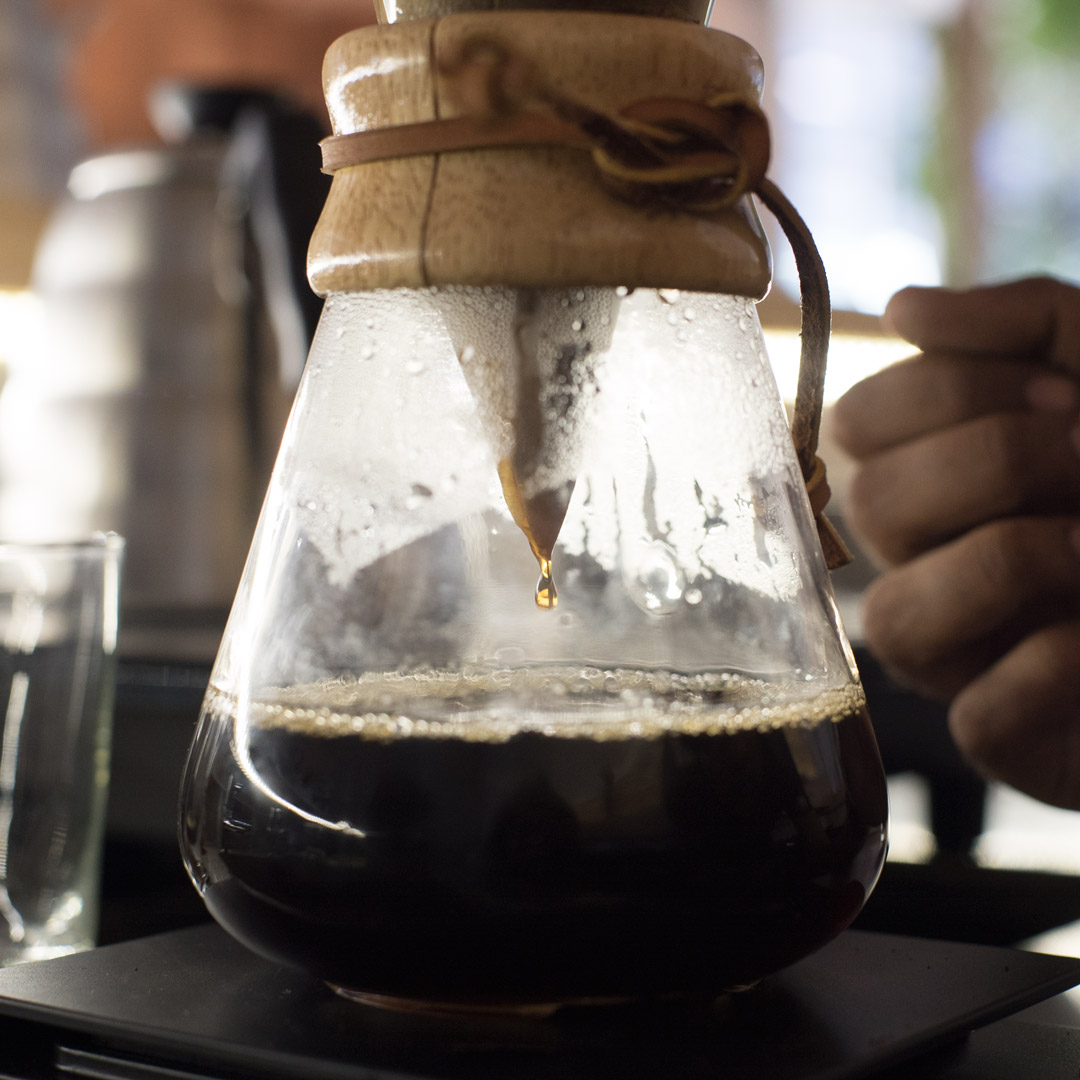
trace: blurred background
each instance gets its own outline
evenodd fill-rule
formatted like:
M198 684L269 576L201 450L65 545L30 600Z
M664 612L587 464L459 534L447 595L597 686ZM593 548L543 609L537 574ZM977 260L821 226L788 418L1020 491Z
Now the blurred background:
M374 19L368 0L0 0L0 538L65 536L108 527L128 536L103 935L110 941L204 917L201 904L181 876L174 840L176 783L319 306L303 279L303 251L326 190L315 145L327 128L319 80L322 53L337 35ZM909 350L883 333L877 318L891 292L909 283L964 285L1034 272L1080 278L1080 5L1062 0L717 0L711 24L749 40L764 57L774 148L772 174L812 227L829 273L837 313L826 399ZM862 924L934 936L1014 944L1080 919L1080 819L984 784L959 761L945 734L943 709L894 687L859 646L858 600L875 569L863 555L833 579L861 663L890 781L894 820L890 865ZM795 275L785 243L774 243L777 288L760 307L780 388L793 397L798 345ZM823 440L839 523L843 524L845 463L829 445L827 413Z

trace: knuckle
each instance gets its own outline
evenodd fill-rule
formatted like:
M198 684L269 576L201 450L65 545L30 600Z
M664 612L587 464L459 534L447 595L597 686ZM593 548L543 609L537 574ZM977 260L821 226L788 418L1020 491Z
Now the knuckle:
M964 556L968 561L971 579L982 590L1025 601L1053 596L1059 609L1071 604L1080 588L1080 562L1069 539L1070 521L1059 518L1018 517L1000 519L975 528L964 541Z
M976 420L976 452L981 460L984 473L992 479L997 509L1003 512L1015 510L1024 504L1033 478L1029 454L1013 417L1008 415L996 415Z
M1002 590L1024 573L1032 558L1032 531L1029 523L1019 519L1004 519L975 529L969 536L968 555L972 562L975 578L992 589Z

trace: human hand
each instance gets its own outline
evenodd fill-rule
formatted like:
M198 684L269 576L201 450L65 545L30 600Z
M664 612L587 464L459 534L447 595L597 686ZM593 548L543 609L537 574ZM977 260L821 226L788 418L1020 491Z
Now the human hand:
M949 724L955 741L980 770L1046 802L1080 809L1080 289L1049 279L1031 279L963 292L911 288L896 294L885 312L888 322L923 353L859 383L836 404L834 420L837 439L858 463L849 495L848 518L857 536L885 569L864 597L864 632L868 646L900 681L950 703Z

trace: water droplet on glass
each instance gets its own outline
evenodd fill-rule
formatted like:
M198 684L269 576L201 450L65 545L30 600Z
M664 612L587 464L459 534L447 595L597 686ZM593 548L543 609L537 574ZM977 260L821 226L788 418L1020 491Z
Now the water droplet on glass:
M700 589L694 587L687 590L684 594L684 599L688 605L695 606L701 603L703 595Z
M462 350L460 357L460 362L465 363L471 362L476 357L476 349L471 345L466 345Z
M667 288L658 290L658 295L662 301L668 304L673 304L678 303L681 295L680 290Z
M433 496L433 490L426 485L419 483L414 483L412 486L412 493L417 496L423 498L429 498Z
M738 329L742 332L747 332L750 328L750 322L748 318L740 316L737 323Z
M584 327L584 322L580 319L575 319L571 324L572 329L576 332L580 332Z
M689 307L683 310L683 318L688 322L694 321L696 317L696 313L694 309Z
M425 369L424 361L414 358L406 362L405 367L406 373L410 375L417 375L423 372Z
M583 290L579 290L575 293L575 297L578 302L583 302L587 296Z
M615 289L615 295L619 298L625 298L629 293L629 289L625 286L617 286Z
M674 612L683 596L684 574L670 551L665 545L657 543L650 546L641 559L631 580L628 584L631 595L640 608L650 614L664 615Z

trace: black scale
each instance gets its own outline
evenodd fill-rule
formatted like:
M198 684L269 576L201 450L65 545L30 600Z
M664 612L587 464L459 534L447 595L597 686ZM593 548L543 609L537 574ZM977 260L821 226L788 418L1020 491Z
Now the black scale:
M385 1011L343 1000L316 979L253 955L212 923L57 959L0 970L0 1080L70 1077L100 1080L232 1080L294 1077L303 1080L759 1080L852 1080L877 1074L1080 983L1080 960L978 945L956 944L848 930L826 948L746 992L706 1006L687 1003L561 1010L548 1020L489 1016L429 1016Z

